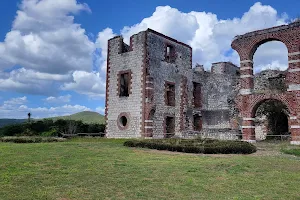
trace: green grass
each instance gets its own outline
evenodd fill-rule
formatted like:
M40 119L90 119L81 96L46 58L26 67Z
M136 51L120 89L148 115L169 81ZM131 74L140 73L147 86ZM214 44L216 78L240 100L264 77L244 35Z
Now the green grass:
M9 136L7 137L0 137L0 142L5 142L22 143L39 143L56 142L63 142L67 140L65 138L57 137L48 137L30 136L25 136L17 137L13 136Z
M105 119L104 116L96 112L87 111L83 111L72 115L66 116L54 117L50 119L56 120L59 119L71 120L75 120L82 121L84 123L90 124L94 123L99 124L103 124L105 123Z
M257 153L250 155L217 155L213 156L175 153L144 149L123 147L123 139L76 139L66 142L56 143L21 144L7 143L0 143L0 200L7 200L14 199L18 200L29 199L54 200L121 199L257 199L299 199L300 167L300 158L282 154L266 155Z
M282 152L288 154L295 155L296 156L300 156L300 148L296 149L283 149Z

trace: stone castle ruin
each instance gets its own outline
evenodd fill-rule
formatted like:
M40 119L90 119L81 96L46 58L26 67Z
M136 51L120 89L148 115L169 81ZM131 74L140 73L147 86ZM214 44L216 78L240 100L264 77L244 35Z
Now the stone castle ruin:
M106 83L106 136L110 138L142 138L191 137L199 135L204 137L224 139L240 139L251 142L263 137L264 131L268 130L267 126L262 126L263 123L257 123L256 114L259 107L271 101L279 102L285 107L286 127L291 136L291 144L300 144L300 22L295 22L290 24L252 32L235 37L232 43L232 48L237 51L240 57L240 68L229 62L212 63L211 71L205 71L202 65L197 65L192 69L192 48L181 42L150 29L134 35L130 38L130 45L125 44L121 35L108 40L107 78ZM269 70L253 75L253 56L257 48L262 44L272 40L284 42L288 50L289 63L288 70L284 71Z

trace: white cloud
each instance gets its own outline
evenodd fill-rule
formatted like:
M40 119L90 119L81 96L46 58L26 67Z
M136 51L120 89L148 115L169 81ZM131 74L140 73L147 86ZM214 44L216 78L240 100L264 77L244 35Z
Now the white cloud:
M12 26L12 30L6 34L5 41L0 44L0 55L2 62L11 63L11 66L16 65L20 65L26 68L37 70L41 72L56 73L64 73L75 70L91 70L92 62L91 56L94 49L94 44L90 41L85 33L85 30L81 28L79 24L74 24L74 18L72 15L84 10L89 10L86 4L80 4L75 0L23 0L20 6Z
M45 99L44 100L48 103L57 104L62 103L66 103L70 102L71 98L71 95L66 95L64 96L54 97L52 96L48 97Z
M113 30L109 28L107 28L102 31L98 33L98 35L97 39L95 43L97 48L101 49L101 52L98 58L97 65L100 66L100 72L103 78L104 77L105 77L107 62L106 63L107 58L107 54L108 48L107 50L108 44L108 40L114 37L115 35L113 32Z
M231 49L231 43L234 36L243 34L247 32L279 25L285 24L288 18L286 14L279 16L276 10L270 6L262 4L258 2L253 5L241 18L225 19L227 20L218 19L217 15L212 13L194 11L189 13L184 13L169 6L157 7L156 11L149 17L142 20L141 22L129 27L124 27L121 32L128 42L131 35L150 28L168 35L188 44L193 47L193 61L203 64L208 70L213 62L226 61L230 61L239 65L239 58L237 53ZM272 59L277 60L283 60L285 55L272 54ZM261 61L260 59L256 66L261 66Z
M4 41L0 43L0 70L9 69L13 66L21 66L21 69L15 69L9 72L0 71L0 91L13 91L28 94L35 94L51 96L56 96L59 89L70 90L94 98L105 97L105 82L107 47L107 40L116 35L111 28L107 28L98 33L96 41L91 41L82 27L74 22L74 15L83 11L92 12L86 4L80 3L76 0L23 0L20 5L10 32L7 33ZM169 6L159 6L152 15L131 26L125 26L121 31L127 43L131 35L150 28L163 33L188 44L193 47L193 61L203 64L208 70L213 62L228 61L239 64L239 55L231 49L230 45L234 36L255 30L283 24L287 22L288 18L286 14L279 15L275 9L270 6L259 3L255 3L243 16L230 19L219 19L217 15L209 12L197 11L186 13ZM264 45L257 52L254 62L258 70L268 67L279 67L283 70L287 59L285 54L279 52L284 49L278 46ZM272 61L265 62L265 56ZM95 55L95 49L99 50L99 54ZM93 68L93 62L99 67ZM274 52L275 46L279 49Z
M288 51L286 47L283 43L277 41L273 41L262 45L259 47L254 55L254 60L253 58L254 64L254 69L255 73L262 71L260 70L273 69L285 71L288 67Z
M146 29L151 28L156 30L162 33L173 37L178 38L183 41L189 43L194 36L196 31L200 27L195 16L189 13L184 13L175 8L171 8L170 6L159 6L153 14L149 17L142 20L141 22L130 27L127 26L123 28L121 32L127 42L129 41L130 36L136 33Z
M20 97L14 98L4 101L3 105L8 106L6 107L10 107L23 104L27 103L27 98L25 95L24 97Z
M72 73L77 70L82 71L91 72L93 67L93 55L95 48L95 43L90 40L86 34L85 30L78 24L74 23L74 15L82 11L92 12L87 4L78 3L77 0L23 0L20 4L10 32L7 33L3 42L0 42L0 71L0 90L5 91L14 91L29 94L54 95L58 92L59 86L64 82L68 82L72 81ZM20 66L23 68L8 70L11 72L3 72L8 69L16 65Z
M73 74L73 82L67 83L65 83L62 87L63 90L72 90L78 92L78 93L87 95L93 98L104 97L105 95L105 89L106 89L105 85L105 81L100 77L100 73L90 73L82 71L75 71Z
M19 68L21 69L16 69L10 72L0 72L0 91L15 91L21 93L31 94L46 95L55 95L57 92L56 87L63 82L72 80L72 76L67 74L65 75L57 74L53 74L38 72L30 69L28 70L24 68Z
M103 114L105 113L105 108L101 107L97 107L96 110L96 112L100 112L98 113Z
M13 98L6 101L4 101L3 105L0 106L0 118L26 118L28 113L30 112L31 113L33 118L44 118L48 117L59 116L68 115L83 111L91 111L91 109L85 106L79 105L74 105L66 104L62 106L54 107L37 107L33 108L26 105L27 102L28 104L27 97L25 96L23 97Z

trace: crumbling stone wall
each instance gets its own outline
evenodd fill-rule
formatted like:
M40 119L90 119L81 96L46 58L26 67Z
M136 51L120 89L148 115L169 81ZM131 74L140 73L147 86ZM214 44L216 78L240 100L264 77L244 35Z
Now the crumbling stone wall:
M211 137L218 137L230 139L234 138L231 130L237 130L238 126L232 126L232 120L236 115L234 98L237 88L238 68L231 63L226 63L222 62L213 64L211 72L206 72L202 66L198 66L192 70L192 51L191 47L152 30L148 29L147 31L141 32L131 37L130 46L123 43L122 37L116 37L110 40L108 46L107 89L106 103L107 133L107 137L151 137L160 138L176 136L183 137L190 133L201 133ZM128 96L120 96L120 88L123 82L129 82ZM129 81L120 81L123 73L128 73ZM215 131L208 131L212 129Z
M287 86L285 82L286 72L287 71L271 70L264 70L254 76L254 93L277 93L284 92L287 90Z
M268 128L268 124L266 116L262 116L260 117L256 117L255 122L254 120L255 128L255 139L258 141L265 140L267 137L269 131Z
M123 43L123 37L118 37L112 38L108 43L107 83L106 96L106 136L109 137L119 138L134 137L141 137L142 120L143 104L142 105L143 97L143 82L142 82L144 74L143 67L143 59L145 55L145 50L146 32L142 32L131 37L131 47ZM130 72L129 96L120 97L120 72Z
M172 136L185 137L195 136L200 132L203 136L224 139L236 139L240 128L243 133L243 139L250 142L255 140L255 128L254 123L255 111L260 104L269 99L277 100L286 105L290 112L289 125L292 135L292 144L300 144L300 48L299 44L300 22L295 22L290 24L249 33L235 37L232 46L240 55L241 64L239 69L231 63L226 62L214 63L210 72L204 70L203 66L198 65L192 70L192 50L190 46L150 29L131 36L130 45L124 44L122 37L115 37L108 42L108 54L106 96L106 105L107 137L153 137L160 138ZM280 40L287 46L289 53L289 68L285 73L273 71L264 72L253 77L253 56L258 46L272 40ZM120 96L120 77L124 77L121 73L128 73L124 82L128 82L128 96ZM168 97L174 101L168 104Z
M289 121L289 127L292 139L291 144L300 144L300 45L299 41L300 29L300 22L297 21L289 24L256 31L235 37L231 45L233 49L237 51L240 57L240 69L241 73L240 80L241 88L239 94L236 99L237 99L239 110L243 118L242 126L243 136L243 140L251 142L255 142L255 134L254 117L256 108L263 102L269 99L274 100L278 100L287 106L290 112ZM253 56L258 47L263 44L270 41L275 41L282 41L286 46L288 50L288 69L285 75L285 82L287 89L282 92L259 92L259 89L254 89L253 60ZM255 82L259 85L259 81Z
M192 51L190 47L175 40L153 31L148 31L147 36L147 53L148 51L147 66L148 76L151 77L153 84L153 96L152 100L146 103L145 107L150 108L145 111L155 110L154 118L152 126L153 126L153 137L160 138L166 137L167 129L167 117L174 117L175 123L174 135L180 136L185 127L185 114L187 109L191 103L191 92L187 90L192 85L190 77L192 77ZM175 96L175 100L174 104L168 105L166 101L167 99L167 93L168 85L174 85L175 90L174 94ZM167 47L171 47L174 52L169 60L166 55Z
M238 124L238 115L234 100L239 90L238 79L239 81L239 68L231 63L225 62L221 62L219 63L213 63L211 70L211 72L204 71L202 66L196 66L194 70L194 81L200 81L202 85L201 93L202 105L201 111L203 126L202 134L206 137L225 139L237 139L236 134L238 134L239 127Z
M106 107L106 112L107 128L106 133L107 137L151 137L162 138L167 136L167 132L173 131L168 135L180 135L185 127L185 114L189 103L191 103L191 93L188 89L192 84L191 80L192 74L192 50L189 46L149 29L147 31L141 32L131 37L130 46L123 43L123 39L119 36L109 40L108 49L107 84ZM130 93L128 97L119 97L120 73L130 71ZM169 89L172 84L172 95L174 95L174 101L168 105L167 98L170 93L166 91ZM174 129L166 125L171 118L175 119L171 122L175 125ZM125 116L127 120L127 125L121 123Z

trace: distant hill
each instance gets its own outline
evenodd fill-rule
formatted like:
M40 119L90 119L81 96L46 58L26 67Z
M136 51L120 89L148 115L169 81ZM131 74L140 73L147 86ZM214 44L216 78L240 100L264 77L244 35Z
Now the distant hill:
M0 128L6 126L6 125L19 124L24 122L28 120L26 119L0 119Z
M84 111L72 115L66 116L64 116L49 118L55 120L59 119L74 120L80 120L84 123L92 124L91 123L103 124L105 123L105 119L104 116L96 112L88 111Z
M105 120L104 116L96 112L88 111L84 111L82 112L76 113L72 115L49 118L47 119L59 120L57 119L75 120L80 120L84 123L90 124L94 123L99 124L105 124ZM15 124L19 124L27 121L27 119L0 119L0 128L5 126ZM32 119L33 121L39 119Z

